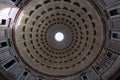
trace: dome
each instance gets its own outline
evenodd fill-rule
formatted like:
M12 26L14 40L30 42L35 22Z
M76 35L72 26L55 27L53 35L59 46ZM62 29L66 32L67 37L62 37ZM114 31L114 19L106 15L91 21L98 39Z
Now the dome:
M24 61L26 63L32 68L41 73L42 73L54 76L62 76L71 75L75 73L79 72L85 69L93 63L96 59L100 53L103 48L100 47L104 46L105 37L105 31L105 27L102 21L101 22L101 17L94 7L89 1L82 0L76 1L64 0L66 1L51 1L49 0L45 1L33 0L35 1L31 1L22 9L21 13L23 14L21 19L15 29L15 34L14 34L16 46L19 54ZM56 33L61 31L64 35L64 40L60 42L57 41L53 38L57 35Z

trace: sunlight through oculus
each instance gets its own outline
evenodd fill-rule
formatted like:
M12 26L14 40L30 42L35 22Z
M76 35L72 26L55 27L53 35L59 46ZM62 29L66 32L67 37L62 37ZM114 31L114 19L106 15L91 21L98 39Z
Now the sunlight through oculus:
M64 39L64 34L61 32L57 32L55 35L55 40L59 42L63 41Z

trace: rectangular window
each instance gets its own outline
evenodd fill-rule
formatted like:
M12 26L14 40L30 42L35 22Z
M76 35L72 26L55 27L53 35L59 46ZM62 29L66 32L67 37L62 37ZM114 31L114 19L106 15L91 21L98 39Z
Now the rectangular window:
M0 48L6 47L7 46L7 42L2 42Z
M113 38L117 38L118 34L114 33L113 34Z
M2 19L0 24L2 25L6 25L6 20L4 19Z
M110 13L111 16L119 15L120 13L120 8L116 8L118 9L111 10Z
M4 63L4 68L7 69L11 67L16 61L13 59L12 60L8 62L5 64Z
M25 76L29 75L27 74L29 73L25 71L23 74Z
M10 0L14 2L17 0Z
M27 71L24 71L19 80L25 80L26 76L27 78L28 72Z
M112 37L118 39L120 39L120 34L116 33L113 33Z
M85 74L83 77L83 80L88 80L87 76Z
M107 56L111 58L112 57L112 53L108 52L107 55Z

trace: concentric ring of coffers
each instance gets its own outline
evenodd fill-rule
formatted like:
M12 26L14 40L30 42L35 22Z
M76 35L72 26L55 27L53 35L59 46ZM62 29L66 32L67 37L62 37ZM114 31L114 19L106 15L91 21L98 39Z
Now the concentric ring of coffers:
M18 20L19 25L16 25L15 37L16 41L16 45L18 49L18 53L24 62L34 70L40 73L52 76L65 76L74 74L82 71L91 65L96 59L99 55L102 49L101 47L103 46L105 36L104 35L104 31L103 24L101 20L101 18L96 10L91 4L89 1L85 0L36 0L32 0L22 9L20 17L22 17L22 18ZM64 34L64 40L60 42L55 41L54 37L56 32L63 32Z

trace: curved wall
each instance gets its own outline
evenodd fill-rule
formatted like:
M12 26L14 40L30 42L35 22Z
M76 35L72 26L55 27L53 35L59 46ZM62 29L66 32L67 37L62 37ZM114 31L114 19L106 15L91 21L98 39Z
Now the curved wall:
M14 39L12 38L14 33L12 31L13 27L14 28L17 18L15 20L13 17L14 23L11 22L9 26L3 21L4 24L1 23L0 28L0 68L2 73L11 80L49 80L102 80L106 80L116 72L120 67L120 29L120 25L119 27L120 21L120 1L116 0L90 0L93 1L96 5L93 6L99 7L98 8L101 13L101 15L104 19L106 28L106 33L104 34L106 38L106 40L102 51L96 61L89 67L83 71L77 74L69 76L63 77L53 77L45 75L38 73L25 64L23 60L21 59L16 51L16 49L14 46ZM19 5L19 7L25 6L24 3L26 2L23 0L21 4L23 4L23 5ZM43 2L46 1L52 1L54 0L44 0ZM64 1L69 1L70 0L66 0ZM62 1L64 0L57 0ZM9 24L9 22L7 19L6 22L7 20ZM78 1L76 0L75 0L76 2ZM17 4L16 6L18 6ZM14 11L13 9L12 11ZM56 0L53 1L56 1ZM21 8L20 9L21 11Z

